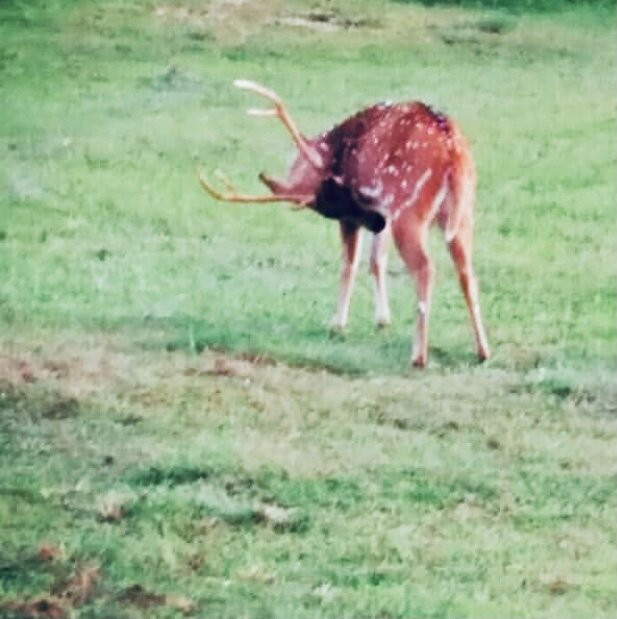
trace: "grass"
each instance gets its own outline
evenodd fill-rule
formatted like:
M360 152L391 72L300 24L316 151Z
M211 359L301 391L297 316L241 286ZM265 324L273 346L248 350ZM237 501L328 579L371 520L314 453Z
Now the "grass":
M3 103L0 156L0 608L1 616L158 617L610 617L615 609L615 391L614 91L614 7L576 6L549 13L376 2L270 3L224 4L208 14L203 2L82 2L4 3L0 8L0 87ZM387 332L374 333L369 277L359 277L346 338L326 336L338 278L338 233L334 223L279 207L232 207L213 203L198 189L195 164L226 170L244 189L257 191L257 171L281 172L293 151L281 129L242 114L253 101L230 86L236 76L261 80L280 92L306 133L317 132L374 100L420 98L457 117L472 141L480 176L475 256L494 359L476 368L463 303L440 238L431 239L438 275L431 329L431 365L425 373L408 370L414 302L409 280L399 259L393 256L390 277L394 324Z

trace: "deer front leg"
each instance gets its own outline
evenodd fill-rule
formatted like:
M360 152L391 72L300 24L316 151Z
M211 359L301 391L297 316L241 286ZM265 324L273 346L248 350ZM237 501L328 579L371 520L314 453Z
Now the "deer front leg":
M434 269L429 257L426 245L428 226L420 222L406 220L405 225L398 225L393 228L393 233L396 244L401 256L407 267L415 283L417 298L417 312L415 336L411 360L414 367L424 367L428 359L428 332L432 290L434 278Z
M340 282L340 288L336 313L330 323L330 330L333 332L341 332L345 329L348 318L350 301L355 277L357 270L360 256L361 240L361 230L357 225L349 222L340 221L340 229L342 244L342 258L343 258Z
M370 260L370 269L373 276L373 282L375 305L375 320L377 328L382 328L388 326L391 321L390 309L388 300L386 279L387 273L388 249L391 234L389 224L384 229L373 237Z

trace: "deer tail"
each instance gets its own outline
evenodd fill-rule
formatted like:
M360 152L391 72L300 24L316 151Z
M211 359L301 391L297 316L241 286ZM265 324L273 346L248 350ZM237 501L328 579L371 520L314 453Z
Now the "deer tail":
M462 220L465 215L472 216L474 207L476 190L476 179L474 163L468 148L460 134L455 138L455 144L452 150L452 167L450 177L450 184L451 204L448 214L444 232L446 242L450 243L458 232Z

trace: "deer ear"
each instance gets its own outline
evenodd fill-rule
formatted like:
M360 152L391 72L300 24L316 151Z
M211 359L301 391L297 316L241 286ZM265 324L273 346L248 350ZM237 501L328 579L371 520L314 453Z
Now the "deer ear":
M287 189L283 187L281 183L270 177L263 172L260 172L258 176L259 180L265 185L274 193L281 193Z

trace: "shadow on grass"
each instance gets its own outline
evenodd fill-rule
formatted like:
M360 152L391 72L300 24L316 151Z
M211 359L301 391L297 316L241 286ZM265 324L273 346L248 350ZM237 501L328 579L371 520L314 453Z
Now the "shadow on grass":
M7 411L11 414L3 415L0 424L11 421L21 423L26 421L35 423L47 420L59 420L77 417L80 412L80 404L77 399L50 388L44 385L32 384L25 386L17 386L5 380L0 380L0 411Z
M405 324L403 334L401 325L385 330L360 330L354 326L348 334L332 337L322 325L300 324L293 334L293 340L275 332L270 324L249 325L245 319L238 322L237 329L224 331L211 321L183 315L162 318L128 319L117 321L114 327L129 333L143 350L200 354L206 350L234 355L245 361L260 365L271 365L281 362L294 367L312 370L324 370L335 375L360 376L375 373L408 376L415 372L410 365L411 329ZM478 364L475 356L466 343L451 349L431 346L429 369L437 370L464 371Z

